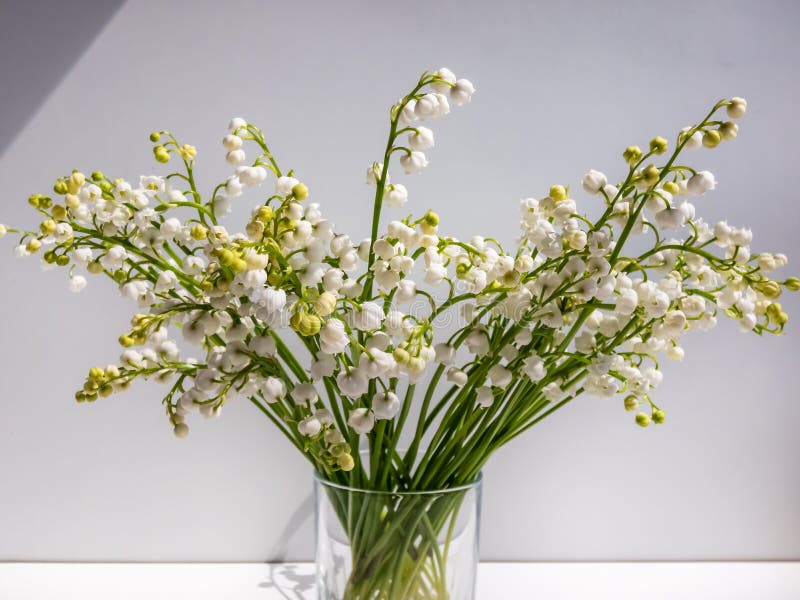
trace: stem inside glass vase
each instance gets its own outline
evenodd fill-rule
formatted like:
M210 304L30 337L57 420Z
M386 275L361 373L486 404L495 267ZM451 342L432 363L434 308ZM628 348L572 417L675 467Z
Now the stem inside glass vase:
M467 600L474 598L474 584L478 555L478 532L481 486L481 476L469 484L448 489L424 491L387 491L358 489L330 482L315 474L317 545L317 573L319 598L326 600L384 600L425 599Z

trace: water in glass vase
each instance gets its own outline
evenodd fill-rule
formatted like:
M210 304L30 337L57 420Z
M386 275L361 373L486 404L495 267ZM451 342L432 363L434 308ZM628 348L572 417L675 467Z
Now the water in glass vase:
M353 488L326 481L315 474L316 534L316 562L318 598L324 600L473 600L478 559L481 477L468 485L443 490L404 492L385 492Z

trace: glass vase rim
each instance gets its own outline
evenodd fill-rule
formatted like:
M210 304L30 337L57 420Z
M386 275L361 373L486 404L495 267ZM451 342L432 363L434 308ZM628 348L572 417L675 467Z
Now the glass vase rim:
M401 496L415 496L440 495L476 489L481 486L483 479L483 473L482 471L469 483L451 487L445 488L426 490L385 490L361 488L333 482L323 477L318 471L314 470L313 475L315 481L324 486L350 492L365 494Z

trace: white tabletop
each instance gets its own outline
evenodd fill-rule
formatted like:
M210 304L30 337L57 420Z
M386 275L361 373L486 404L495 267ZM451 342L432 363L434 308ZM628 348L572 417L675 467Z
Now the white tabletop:
M477 600L645 600L800 600L800 562L750 562L746 563L482 563L478 571ZM313 563L251 564L218 564L0 563L0 599L5 600L194 600L315 600Z

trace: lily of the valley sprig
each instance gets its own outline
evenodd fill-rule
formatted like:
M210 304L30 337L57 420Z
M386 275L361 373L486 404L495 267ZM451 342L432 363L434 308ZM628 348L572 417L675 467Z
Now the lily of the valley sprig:
M197 150L165 130L150 134L156 161L179 168L167 175L146 175L132 182L99 172L74 171L57 179L53 195L35 194L28 201L43 218L37 231L24 232L0 226L0 234L21 233L16 255L41 254L45 264L68 268L70 290L81 291L91 275L105 275L140 309L118 339L124 350L118 364L92 368L76 399L87 403L127 388L135 378L152 378L167 385L163 405L176 436L186 437L193 415L218 416L225 404L241 397L252 403L327 477L363 487L420 489L472 481L492 452L583 393L619 400L641 426L664 423L665 415L653 390L661 383L660 357L682 361L681 337L689 331L711 329L721 314L735 320L743 331L781 333L788 319L777 300L784 289L800 289L798 278L776 279L771 273L788 262L783 254L751 253L751 230L723 223L709 224L696 215L695 203L716 186L713 174L676 161L684 150L716 147L735 138L747 105L742 98L718 101L701 121L680 131L673 142L661 137L624 149L620 181L613 185L601 171L589 170L576 197L564 185L553 185L545 195L520 201L521 236L515 247L505 248L491 236L460 240L448 235L436 212L415 206L413 190L389 177L396 165L408 176L427 169L435 137L429 125L470 101L475 87L447 69L424 74L410 92L391 108L389 136L384 154L367 168L367 181L374 191L371 236L359 242L336 230L299 176L280 167L261 130L242 118L233 119L221 143L234 172L206 194L196 187ZM243 233L231 233L219 221L247 195L258 199ZM585 218L581 207L594 204L605 208L598 220ZM632 237L644 237L650 249L636 253L627 248ZM459 327L445 329L437 325L445 314L458 317ZM367 447L372 459L367 467L356 450ZM187 354L180 350L181 340L197 349ZM411 207L418 216L401 217Z

